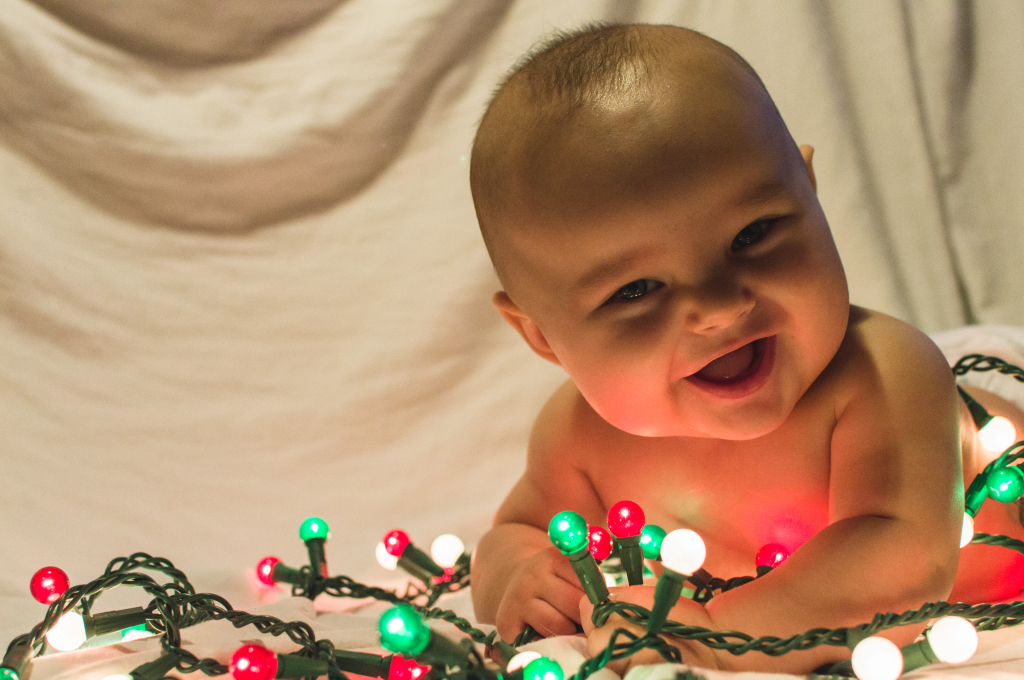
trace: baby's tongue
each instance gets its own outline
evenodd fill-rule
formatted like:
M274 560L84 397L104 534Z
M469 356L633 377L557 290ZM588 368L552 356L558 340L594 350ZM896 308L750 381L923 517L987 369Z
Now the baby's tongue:
M710 381L723 381L731 379L744 373L750 366L754 357L754 347L752 342L711 362L697 373L697 377Z

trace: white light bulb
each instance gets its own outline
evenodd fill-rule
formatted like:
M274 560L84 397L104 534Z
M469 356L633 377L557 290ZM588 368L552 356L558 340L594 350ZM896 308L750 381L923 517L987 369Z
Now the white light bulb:
M387 550L382 540L376 547L376 558L379 564L386 569L390 570L394 570L397 568L398 558L390 554Z
M898 647L892 642L885 638L870 636L859 642L852 653L851 661L854 672L859 680L896 680L903 672L903 657Z
M452 534L442 534L435 539L432 544L430 549L432 559L440 566L446 568L452 568L465 551L464 543L456 536Z
M542 655L534 651L524 651L517 654L508 662L507 669L510 673L523 668L531 662L542 657Z
M679 574L691 575L702 567L706 556L706 547L701 537L694 531L687 529L677 529L667 534L662 542L661 551L661 559L664 566Z
M1001 416L995 416L984 426L980 429L978 434L980 442L984 448L992 452L1002 452L1016 441L1016 431L1013 424L1007 419Z
M129 674L112 674L107 676L102 680L134 680L133 676Z
M977 631L969 621L963 618L954 616L948 616L939 619L925 634L936 657L941 661L952 664L961 663L971 658L978 648L979 640Z
M65 652L77 649L86 641L86 632L82 615L75 611L71 611L62 616L46 635L46 639L50 645L59 651Z
M969 544L973 538L974 532L974 525L973 518L965 511L963 521L960 542L960 548L962 548Z

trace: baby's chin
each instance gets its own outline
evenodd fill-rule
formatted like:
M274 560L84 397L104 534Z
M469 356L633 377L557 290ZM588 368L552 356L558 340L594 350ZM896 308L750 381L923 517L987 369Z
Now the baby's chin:
M667 417L656 419L641 417L631 418L621 414L614 414L609 417L601 414L606 421L618 429L630 434L641 437L691 437L737 441L746 441L756 439L767 435L779 428L787 419L792 409L770 413L761 413L753 416L732 414L726 417L704 414L702 418Z

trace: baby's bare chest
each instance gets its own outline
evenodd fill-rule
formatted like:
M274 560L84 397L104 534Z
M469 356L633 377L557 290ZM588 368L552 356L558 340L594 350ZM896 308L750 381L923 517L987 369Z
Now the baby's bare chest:
M623 498L640 503L649 521L669 531L679 527L691 528L702 535L709 551L705 567L714 575L726 578L755 572L755 555L762 546L775 542L792 551L828 524L831 425L826 422L819 425L792 423L761 439L742 442L681 439L636 439L624 450L602 452L610 472L592 476L595 489L605 508Z

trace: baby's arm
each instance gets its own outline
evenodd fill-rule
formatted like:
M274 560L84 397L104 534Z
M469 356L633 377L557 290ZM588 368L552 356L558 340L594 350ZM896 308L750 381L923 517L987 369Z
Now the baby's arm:
M526 471L500 507L492 527L480 541L474 553L471 573L474 608L478 621L495 623L501 637L509 642L528 624L545 636L574 633L579 620L579 601L583 593L568 560L551 545L547 535L547 525L553 515L563 510L579 511L591 524L603 520L601 507L587 478L576 463L579 446L574 440L580 398L574 387L568 384L553 395L537 419L530 440Z
M840 352L836 394L845 395L837 404L836 421L831 443L830 523L773 572L749 584L717 596L705 608L684 600L669 616L685 624L763 635L786 637L818 627L832 628L869 622L875 613L919 608L926 601L941 600L950 592L956 573L963 498L958 441L956 394L948 366L926 337L898 321L883 317L867 319ZM713 665L735 670L805 672L849 654L840 647L824 646L773 658L755 652L737 656L716 652ZM918 626L892 630L884 634L900 646L911 643L922 628ZM612 625L590 635L591 651L601 649ZM651 597L649 592L620 592L620 598L638 601ZM681 644L693 663L709 663Z

